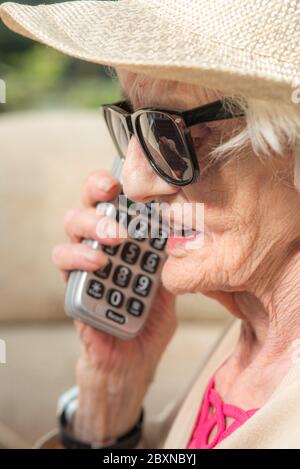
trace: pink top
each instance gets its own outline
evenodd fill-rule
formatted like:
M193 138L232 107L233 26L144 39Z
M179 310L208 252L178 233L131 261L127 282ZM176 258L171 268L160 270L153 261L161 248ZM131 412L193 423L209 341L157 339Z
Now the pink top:
M254 409L245 411L233 405L223 403L221 398L214 388L215 382L213 376L209 382L205 392L199 414L192 435L191 439L188 445L188 449L211 449L213 448L251 417L258 409ZM229 418L234 420L229 423L226 422ZM210 438L209 438L213 431L213 435L210 442Z

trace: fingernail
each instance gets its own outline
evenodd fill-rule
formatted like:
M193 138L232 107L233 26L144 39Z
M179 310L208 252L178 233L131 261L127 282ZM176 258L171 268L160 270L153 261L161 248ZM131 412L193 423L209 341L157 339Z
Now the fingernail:
M114 220L108 217L102 217L97 224L96 229L96 233L99 238L109 238L113 239L114 238L118 239L127 237L127 233L124 227L120 224L119 224Z
M105 192L109 192L112 188L118 184L118 181L111 179L109 179L104 177L100 179L98 183L98 187L103 191Z

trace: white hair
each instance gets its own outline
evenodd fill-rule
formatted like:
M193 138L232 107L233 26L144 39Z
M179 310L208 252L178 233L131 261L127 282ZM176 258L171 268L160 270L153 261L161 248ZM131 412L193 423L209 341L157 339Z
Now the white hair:
M228 102L238 106L244 110L245 114L246 125L241 132L235 135L212 151L212 155L217 158L222 158L223 155L228 154L232 155L250 143L255 155L262 159L271 157L275 154L282 157L288 149L290 151L294 160L294 186L300 192L300 109L290 105L284 105L275 101L265 101L254 99L228 98Z
M193 100L198 99L200 106L204 99L208 102L222 98L226 108L233 111L238 108L244 110L246 125L237 133L233 134L230 138L216 146L209 155L211 162L233 157L250 143L255 155L261 159L271 157L275 154L283 156L288 148L291 152L294 162L294 186L300 193L300 106L287 105L274 101L266 101L236 96L226 96L221 92L193 84L149 78L145 75L135 74L135 78L131 83L130 95L139 98L144 92L141 82L147 82L151 84L147 88L147 99L152 103L163 93L175 93L178 86L184 87ZM106 72L112 79L120 79L120 75L111 67L106 67Z

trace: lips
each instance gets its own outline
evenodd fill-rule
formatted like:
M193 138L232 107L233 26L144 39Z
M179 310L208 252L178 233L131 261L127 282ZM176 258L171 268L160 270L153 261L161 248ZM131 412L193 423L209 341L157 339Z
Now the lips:
M162 211L162 221L169 234L168 240L166 246L168 252L176 248L187 249L198 249L202 246L203 242L203 229L199 230L192 226L192 220L189 220L189 225L184 225L183 221L185 217L181 217L177 220L174 212L170 213Z
M188 234L184 236L180 236L182 230L178 230L172 233L168 239L166 247L169 252L176 248L181 247L185 249L195 249L201 247L201 242L203 238L203 232L197 230L191 229L188 230Z

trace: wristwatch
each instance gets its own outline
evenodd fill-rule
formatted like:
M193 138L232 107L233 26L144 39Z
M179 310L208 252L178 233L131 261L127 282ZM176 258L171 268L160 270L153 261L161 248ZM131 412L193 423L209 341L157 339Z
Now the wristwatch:
M131 449L135 447L141 439L144 417L144 411L142 408L141 411L140 416L136 424L126 433L114 439L108 440L103 443L95 442L86 442L78 440L73 434L72 429L72 423L74 415L78 407L78 397L79 391L78 386L74 386L63 394L58 401L57 411L57 415L59 426L59 440L65 449L105 449L109 450L118 449Z

